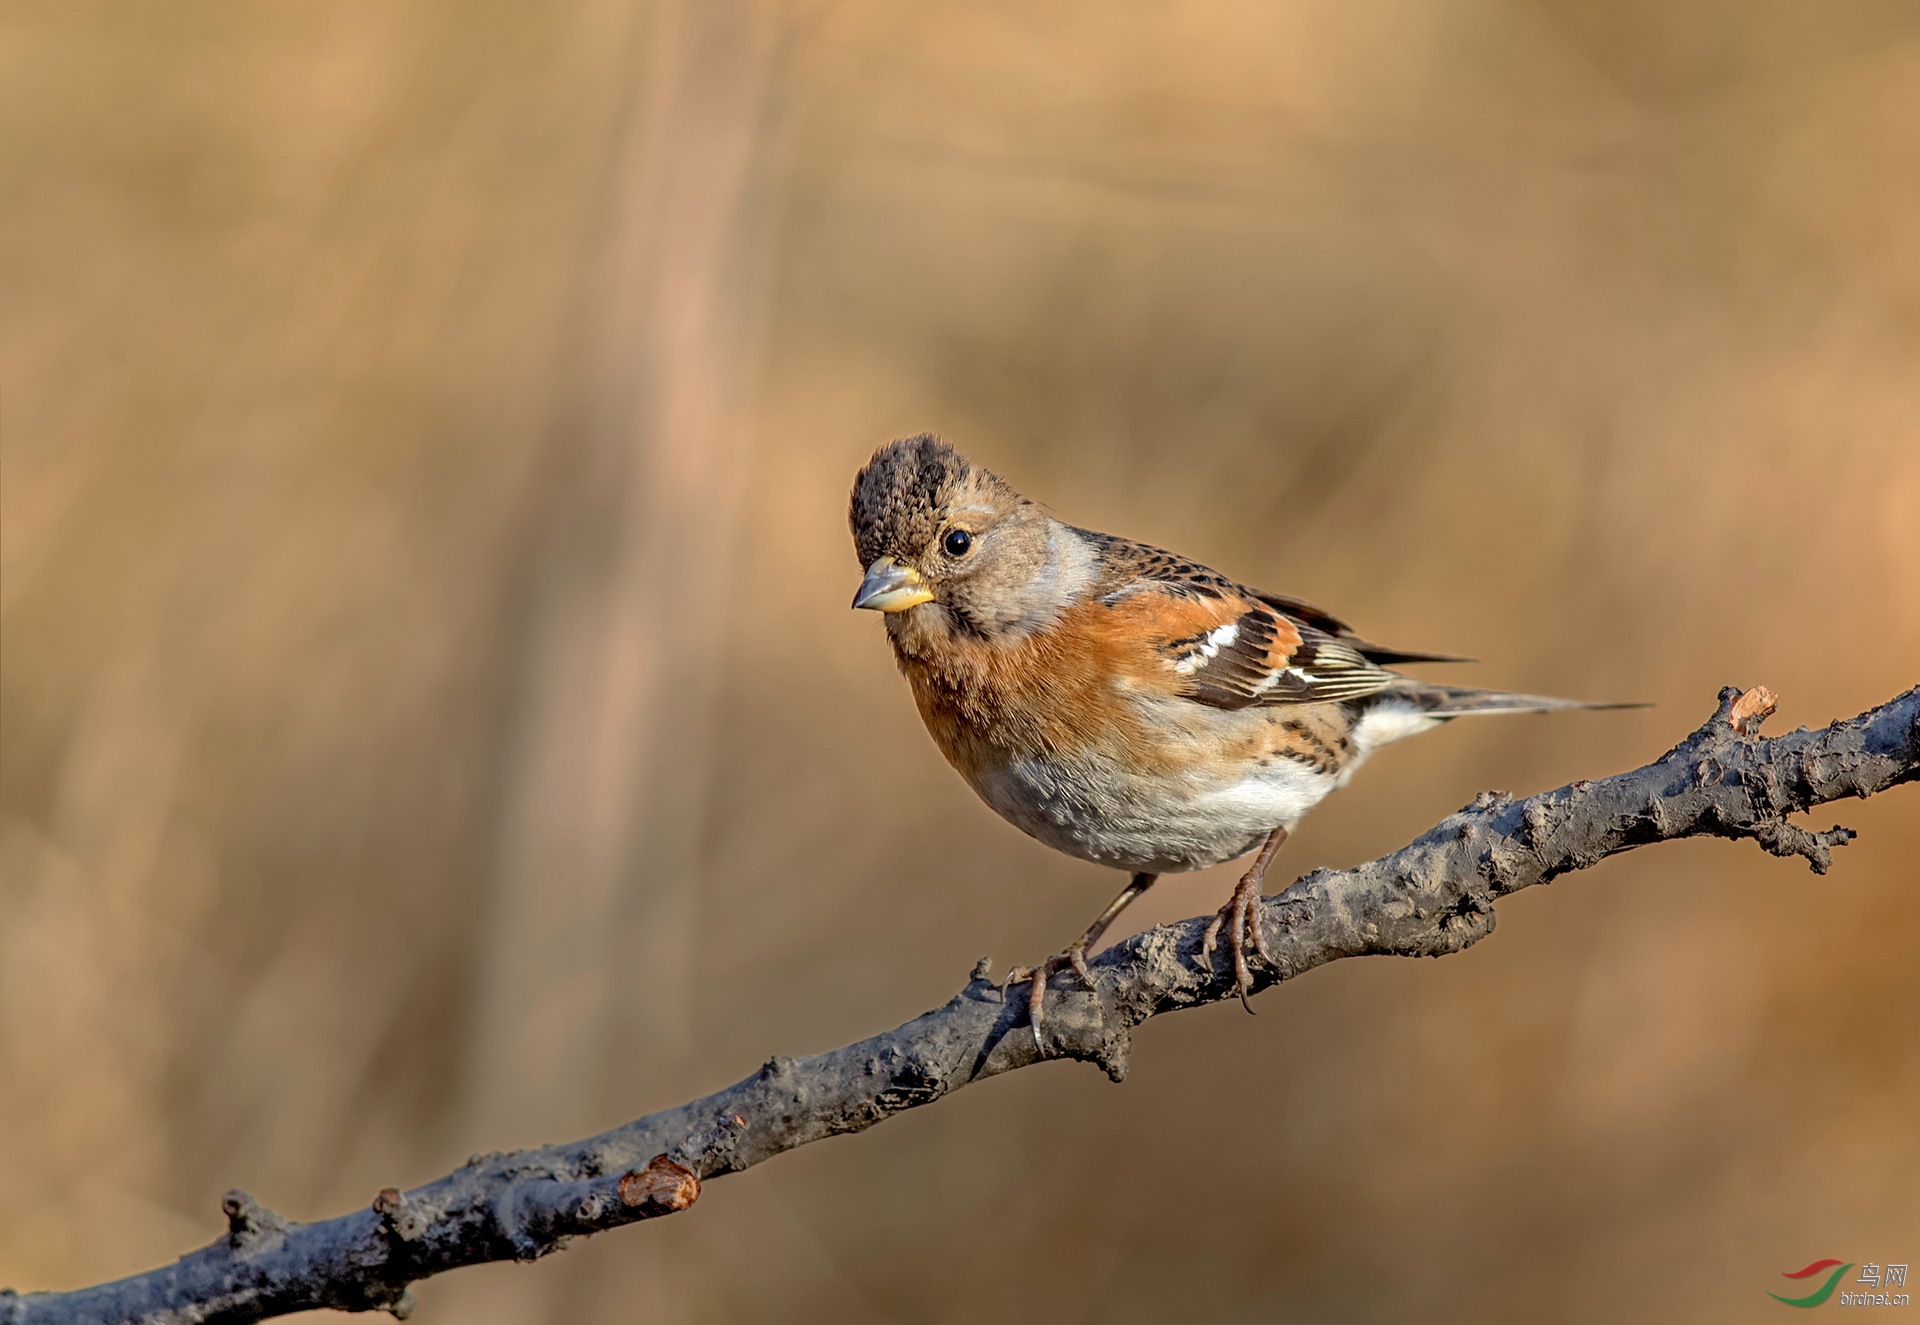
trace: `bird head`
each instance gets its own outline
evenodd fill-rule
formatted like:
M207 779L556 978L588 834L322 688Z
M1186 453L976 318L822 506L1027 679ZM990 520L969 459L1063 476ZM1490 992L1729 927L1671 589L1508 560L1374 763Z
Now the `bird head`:
M856 552L866 572L851 606L885 612L896 637L909 620L921 631L943 627L990 635L1017 629L1054 604L1047 570L1060 561L1056 524L997 475L972 463L932 434L924 434L883 445L854 479L849 516Z

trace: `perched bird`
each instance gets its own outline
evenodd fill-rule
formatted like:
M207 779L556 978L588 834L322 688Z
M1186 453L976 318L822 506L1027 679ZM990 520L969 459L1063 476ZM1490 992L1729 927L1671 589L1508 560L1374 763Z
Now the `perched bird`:
M1382 746L1467 714L1609 707L1568 700L1430 684L1388 669L1391 664L1466 660L1382 647L1358 638L1342 620L1298 599L1251 589L1175 553L1065 524L931 434L880 447L853 483L849 521L864 576L851 606L879 611L924 723L945 757L992 810L1029 835L1069 855L1131 873L1130 881L1078 939L1036 968L1017 968L1007 983L1029 981L1028 1018L1038 1045L1045 984L1069 967L1090 983L1086 954L1123 909L1164 873L1194 870L1258 851L1204 936L1202 958L1209 961L1223 929L1242 1003L1250 987L1248 948L1271 963L1254 911L1267 867L1295 824Z

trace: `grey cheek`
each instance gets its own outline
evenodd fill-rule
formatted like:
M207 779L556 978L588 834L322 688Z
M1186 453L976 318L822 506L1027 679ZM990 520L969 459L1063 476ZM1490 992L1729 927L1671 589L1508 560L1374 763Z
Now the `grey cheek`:
M1070 595L1065 586L1059 548L1050 537L1048 558L1025 582L1005 595L1006 610L1002 612L997 623L1001 629L1022 634L1043 628L1054 620Z

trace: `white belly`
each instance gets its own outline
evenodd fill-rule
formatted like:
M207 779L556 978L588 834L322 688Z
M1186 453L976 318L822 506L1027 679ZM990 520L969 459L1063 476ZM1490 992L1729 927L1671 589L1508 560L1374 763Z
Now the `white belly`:
M1195 870L1243 855L1257 847L1276 826L1291 827L1338 784L1335 778L1290 759L1277 759L1236 782L1199 784L1192 780L1147 777L1115 768L1101 760L1076 764L1015 760L988 777L977 789L995 811L1033 837L1071 856L1124 870L1165 873Z
M1236 779L1212 774L1150 775L1107 757L1093 756L1073 761L1019 757L973 778L974 789L1000 816L1043 843L1074 857L1128 871L1171 873L1199 869L1247 854L1277 827L1293 828L1320 800L1346 782L1374 749L1438 725L1439 720L1410 705L1388 701L1370 706L1355 724L1336 771L1327 758L1315 764L1276 753L1240 766ZM1182 701L1161 713L1173 747L1188 739L1203 746L1244 737L1251 726L1284 722L1284 710L1215 711Z

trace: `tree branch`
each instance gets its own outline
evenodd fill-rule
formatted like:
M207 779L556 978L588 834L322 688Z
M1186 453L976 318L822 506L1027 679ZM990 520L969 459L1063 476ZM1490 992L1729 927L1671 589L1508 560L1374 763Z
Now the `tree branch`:
M572 1144L475 1157L454 1173L405 1193L385 1188L366 1210L307 1225L280 1219L237 1190L224 1198L228 1235L166 1267L115 1282L63 1293L0 1293L0 1325L138 1321L146 1325L251 1321L312 1308L410 1313L409 1283L472 1263L534 1259L565 1247L572 1238L688 1208L702 1183L827 1136L858 1131L971 1083L1039 1061L1019 997L1006 999L981 960L967 985L942 1007L875 1038L806 1059L772 1058L759 1073L715 1094ZM1346 871L1316 870L1261 905L1259 919L1278 968L1256 967L1257 990L1339 958L1361 955L1439 956L1463 950L1493 930L1496 899L1648 843L1698 836L1752 839L1771 854L1802 856L1820 874L1852 830L1806 831L1786 816L1847 796L1864 797L1920 777L1920 686L1850 720L1766 740L1753 735L1775 701L1764 688L1723 690L1714 717L1657 761L1630 772L1517 800L1487 792L1398 852ZM1063 973L1049 992L1045 1056L1098 1063L1116 1082L1124 1077L1133 1028L1153 1016L1234 996L1224 957L1210 969L1197 958L1207 916L1158 927L1116 945L1093 960L1094 989Z

